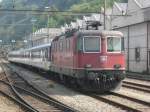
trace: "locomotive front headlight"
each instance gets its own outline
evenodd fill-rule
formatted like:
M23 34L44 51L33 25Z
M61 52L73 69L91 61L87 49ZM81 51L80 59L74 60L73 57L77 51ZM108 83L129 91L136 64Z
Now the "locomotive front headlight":
M102 62L106 62L107 60L107 56L100 56L100 61Z
M85 67L88 68L92 68L92 65L90 64L86 64Z
M113 68L117 69L121 68L121 65L119 64L117 64L113 66L115 67Z

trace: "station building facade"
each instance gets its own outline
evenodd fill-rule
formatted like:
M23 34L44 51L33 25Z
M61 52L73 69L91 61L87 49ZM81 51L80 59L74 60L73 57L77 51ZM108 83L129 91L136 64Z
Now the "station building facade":
M123 15L121 16L113 16L111 22L111 29L120 31L124 34L125 40L125 49L127 66L126 66L128 71L137 72L141 72L139 73L146 72L150 73L150 0L128 0L128 3L114 3L114 5L112 11L112 15Z
M51 43L52 39L56 36L60 35L61 33L61 29L59 28L42 28L38 30L31 35L32 36L31 41L32 47L33 47L45 44Z

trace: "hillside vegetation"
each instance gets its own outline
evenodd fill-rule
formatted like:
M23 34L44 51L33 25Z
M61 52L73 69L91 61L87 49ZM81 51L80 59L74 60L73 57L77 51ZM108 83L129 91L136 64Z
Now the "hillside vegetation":
M51 13L48 20L48 15L44 14L46 13L41 13L38 15L32 15L28 13L9 13L3 12L5 13L1 13L0 20L1 24L0 31L0 39L10 41L13 39L12 38L18 40L26 39L24 37L28 35L34 31L40 28L45 27L59 27L65 23L68 23L78 17L79 18L81 17L79 16L68 15L68 13ZM22 9L26 10L27 9L34 10L38 9L39 10L57 10L57 11L61 10L66 10L82 12L95 12L100 11L100 7L102 7L104 2L104 0L14 0L14 3L12 2L13 0L3 0L0 4L1 9L18 9L16 10ZM114 1L121 1L119 0L107 0L107 7L111 7ZM45 9L45 7L50 7L50 9ZM37 21L33 23L32 21L33 19ZM123 1L127 1L125 0L120 0Z

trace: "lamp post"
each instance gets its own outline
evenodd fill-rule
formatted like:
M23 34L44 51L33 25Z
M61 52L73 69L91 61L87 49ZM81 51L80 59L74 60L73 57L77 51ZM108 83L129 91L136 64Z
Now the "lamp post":
M104 30L106 30L106 0L104 0Z
M15 6L15 0L12 0L12 7L14 10Z
M33 43L32 39L33 41L34 31L35 23L37 20L32 18L31 20L32 26L32 35L30 39L31 41L31 47L33 47Z
M2 42L4 41L0 40L0 45L2 50Z
M14 50L14 45L16 41L15 40L11 40L12 46L12 50Z
M47 19L47 28L48 40L49 38L49 20L50 16L48 12ZM49 10L51 8L49 7L45 7L45 9Z
M24 46L23 44L24 48L26 48L28 41L27 40L23 40Z

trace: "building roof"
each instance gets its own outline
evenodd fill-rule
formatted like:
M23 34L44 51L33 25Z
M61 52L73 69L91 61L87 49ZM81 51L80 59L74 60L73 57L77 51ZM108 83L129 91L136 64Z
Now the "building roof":
M62 31L61 28L42 28L38 30L34 33L33 32L32 39L32 40L36 40L48 37L50 38L54 38L55 36L60 35Z
M71 22L71 28L77 28L77 23L75 22Z
M117 3L118 10L121 6L123 10L124 8L125 10L125 6L127 9L127 16L119 16L113 19L112 23L112 27L122 27L134 24L140 23L146 21L150 21L150 0L128 0L128 4L126 7L125 4L119 3ZM115 12L114 10L113 15L117 13L119 13L117 9L117 12L115 8Z
M80 26L78 27L82 28L84 24L84 20L78 19L76 20L77 26Z
M143 3L143 8L150 7L150 0L144 0Z
M119 10L120 11L124 13L125 15L127 11L127 5L129 4L125 3L119 3L115 2L114 5L116 5Z

